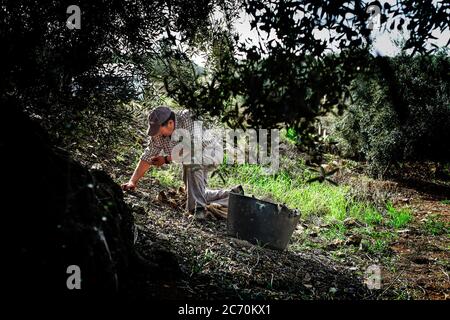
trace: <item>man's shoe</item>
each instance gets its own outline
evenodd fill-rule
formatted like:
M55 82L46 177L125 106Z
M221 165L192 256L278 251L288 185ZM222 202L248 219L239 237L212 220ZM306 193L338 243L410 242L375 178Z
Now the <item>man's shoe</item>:
M243 185L239 185L235 187L231 189L230 188L230 192L236 193L242 195L244 195L244 190L242 186Z
M205 208L201 207L196 207L192 212L195 220L200 221L204 221L206 218Z

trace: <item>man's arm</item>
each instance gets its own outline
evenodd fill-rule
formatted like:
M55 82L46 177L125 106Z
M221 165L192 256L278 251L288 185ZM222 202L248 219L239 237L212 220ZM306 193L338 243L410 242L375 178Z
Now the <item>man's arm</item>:
M132 190L136 189L138 181L142 178L143 175L147 172L151 165L159 166L160 165L155 158L160 158L156 156L160 153L161 149L160 143L156 142L151 138L150 138L148 146L145 149L138 164L133 173L130 179L126 184L122 184L122 190Z
M143 175L147 172L151 165L150 163L146 161L141 159L138 164L135 170L134 171L132 176L128 182L124 184L122 184L122 189L125 190L132 190L136 189L138 181L142 178Z

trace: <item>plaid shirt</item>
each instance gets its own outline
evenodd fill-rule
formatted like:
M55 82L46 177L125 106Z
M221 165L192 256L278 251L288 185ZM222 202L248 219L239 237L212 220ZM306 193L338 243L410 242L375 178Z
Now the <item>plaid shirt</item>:
M180 129L186 129L191 135L191 141L194 141L194 145L198 147L200 144L200 139L202 142L201 144L203 149L209 147L218 141L213 139L211 135L203 131L200 126L194 126L194 121L191 112L188 110L184 110L175 113L175 130ZM176 141L172 141L170 136L166 137L159 135L157 136L150 136L148 144L143 153L140 159L151 163L151 158L161 154L161 152L165 155L171 155L172 149L181 142ZM190 150L193 155L195 150Z

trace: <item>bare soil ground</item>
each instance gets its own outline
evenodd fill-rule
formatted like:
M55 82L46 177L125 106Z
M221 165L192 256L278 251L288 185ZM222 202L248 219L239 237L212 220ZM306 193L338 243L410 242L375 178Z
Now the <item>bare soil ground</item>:
M430 234L427 225L431 219L439 221L448 227L450 223L450 204L448 200L450 196L450 185L448 180L435 179L434 171L435 167L432 163L406 164L402 171L402 176L391 180L372 180L367 183L362 183L364 175L352 172L345 174L341 177L341 182L347 183L354 188L363 189L366 196L370 196L368 200L376 201L376 197L391 200L395 206L408 206L413 214L413 220L406 228L397 232L398 236L390 245L391 257L387 263L388 267L383 268L383 281L388 289L394 290L396 298L433 299L446 300L450 299L450 241L448 231L441 234Z

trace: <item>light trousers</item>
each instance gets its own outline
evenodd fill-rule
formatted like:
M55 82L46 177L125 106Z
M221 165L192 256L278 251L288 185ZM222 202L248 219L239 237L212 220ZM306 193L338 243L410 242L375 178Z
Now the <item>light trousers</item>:
M183 165L183 179L185 186L187 195L186 210L191 211L198 207L204 207L209 204L216 203L226 207L228 206L228 198L230 190L211 190L206 188L207 184L208 172L215 168L214 166L207 166L197 164Z

